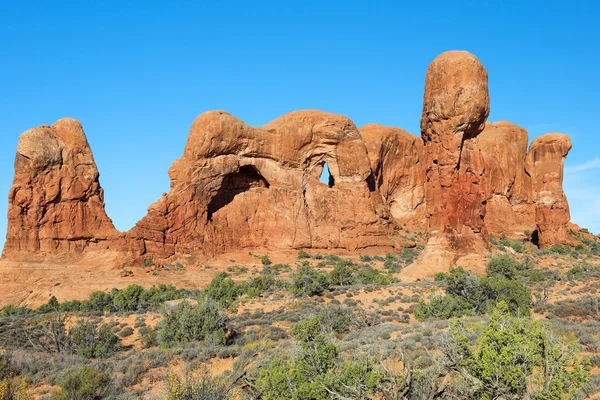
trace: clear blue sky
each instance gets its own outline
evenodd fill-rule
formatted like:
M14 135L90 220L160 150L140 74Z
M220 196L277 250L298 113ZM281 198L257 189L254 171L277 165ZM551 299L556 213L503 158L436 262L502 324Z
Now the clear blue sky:
M12 180L14 154L19 134L28 128L51 123L64 116L81 120L99 167L109 215L120 230L129 229L145 214L148 206L169 188L167 169L182 152L189 128L196 115L211 109L224 109L251 124L260 125L289 111L310 108L348 115L359 126L371 122L400 126L418 135L425 73L428 63L444 50L463 49L474 53L489 70L492 120L507 119L528 129L531 138L546 132L561 131L571 135L574 147L568 159L565 185L574 221L600 234L600 137L597 126L600 97L600 8L591 1L457 1L449 2L359 1L237 1L14 1L0 0L0 245L5 237L7 196Z

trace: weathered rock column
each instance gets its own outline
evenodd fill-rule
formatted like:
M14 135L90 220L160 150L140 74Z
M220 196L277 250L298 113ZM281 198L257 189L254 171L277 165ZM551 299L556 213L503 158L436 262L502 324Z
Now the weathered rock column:
M426 204L431 238L429 251L436 247L445 254L435 258L435 262L453 263L457 256L481 251L487 243L482 234L485 211L485 191L480 181L483 173L485 161L474 144L474 140L484 128L489 111L488 75L486 70L475 56L465 51L452 51L441 54L433 61L427 70L423 110L421 120L421 134L424 144L424 160L426 171Z
M567 225L570 219L570 215L568 203L562 187L563 177L564 161L572 146L570 139L567 135L559 133L549 133L536 138L530 146L526 162L526 168L532 178L532 186L536 212L535 213L539 244L542 248L557 243L568 243L572 241L568 234Z

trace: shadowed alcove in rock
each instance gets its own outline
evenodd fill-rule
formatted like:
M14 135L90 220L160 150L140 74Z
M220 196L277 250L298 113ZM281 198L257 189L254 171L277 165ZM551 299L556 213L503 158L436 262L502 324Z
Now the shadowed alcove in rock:
M208 220L211 221L213 216L217 211L231 203L237 195L258 188L264 188L268 189L270 186L269 182L258 172L254 166L248 165L240 167L237 172L226 175L223 179L221 186L215 195L209 203L207 208L208 216Z

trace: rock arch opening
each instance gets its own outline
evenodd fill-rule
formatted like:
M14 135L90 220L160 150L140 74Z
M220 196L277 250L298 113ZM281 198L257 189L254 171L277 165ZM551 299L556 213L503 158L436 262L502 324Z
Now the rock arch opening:
M209 203L207 208L208 220L212 221L213 215L218 211L232 202L236 196L244 192L256 189L266 189L270 188L270 184L258 171L253 165L241 166L237 172L228 174L224 177L220 187L215 195Z
M330 187L328 188L333 188L335 184L335 181L333 175L331 174L327 163L325 162L323 165L323 169L320 177L320 181L326 184Z

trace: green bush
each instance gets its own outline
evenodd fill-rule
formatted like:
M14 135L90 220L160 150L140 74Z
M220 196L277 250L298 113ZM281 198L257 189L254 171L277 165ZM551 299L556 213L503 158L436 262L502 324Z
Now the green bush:
M265 266L271 265L272 263L268 255L265 255L261 257L261 263Z
M113 311L113 294L101 291L94 291L90 296L88 300L82 301L80 308L82 311L102 313L107 312Z
M39 307L37 310L38 313L45 313L58 312L60 308L60 304L55 296L52 296L47 303Z
M311 255L305 251L304 250L300 250L302 251L299 251L297 258L302 259L310 259L311 257Z
M330 288L330 282L327 275L307 265L300 266L292 276L289 285L289 291L295 296L316 296L321 295Z
M231 389L226 380L213 377L209 371L202 371L201 375L190 373L183 380L173 373L168 374L168 388L165 400L227 400L231 398L230 393Z
M96 324L92 322L85 322L75 326L69 330L69 336L73 353L88 358L106 358L119 351L121 347L118 337L113 332L110 325L104 324L100 327Z
M328 334L324 332L319 318L313 318L300 322L293 326L292 331L293 338L298 350L294 355L293 359L288 356L273 358L267 368L260 371L255 384L261 399L268 400L294 399L311 400L340 399L372 399L382 385L384 374L367 359L363 361L346 361L341 358L339 346L331 341Z
M0 316L4 317L8 317L21 316L26 315L34 311L26 307L19 307L11 305L8 305L0 309Z
M549 324L539 321L513 317L505 303L500 301L491 315L490 321L474 346L470 344L468 331L462 323L458 322L453 323L448 348L445 352L456 367L465 383L465 398L493 399L519 399L526 398L544 400L570 399L589 379L591 366L588 360L580 360L577 356L577 347L573 344L563 344L550 333Z
M481 314L489 311L500 301L504 301L507 305L509 311L517 315L525 316L530 314L531 298L531 291L520 281L515 279L518 272L518 266L511 257L499 257L491 259L487 267L488 277L479 277L462 268L452 268L445 278L447 282L446 295L432 296L427 303L423 298L413 310L415 317L420 320L432 319L445 319L467 315ZM508 280L507 276L514 278Z
M518 267L518 263L511 257L503 255L504 256L496 256L491 258L488 263L486 268L486 272L487 276L497 276L512 280L517 278L519 268Z
M222 307L227 308L239 297L244 293L244 288L240 285L234 282L227 273L220 273L212 279L210 283L202 293L201 297L205 298L208 297L219 303Z
M345 286L352 285L358 283L357 269L348 263L338 263L334 268L329 274L329 280L332 285L341 286Z
M465 316L468 315L473 315L473 308L470 303L460 296L452 295L439 295L430 297L429 301L425 302L422 298L420 301L413 309L413 313L416 319L420 321L431 319L446 319Z
M563 255L571 253L571 249L568 245L560 244L554 244L548 249L552 252L559 254L563 254Z
M383 271L375 269L369 265L364 265L359 267L357 273L357 277L360 283L367 285L371 284L374 285L388 285L392 283L398 281L389 274L381 272Z
M445 281L449 279L449 275L447 273L441 272L439 272L434 275L434 281L439 282Z
M180 345L196 341L203 341L208 344L215 344L220 345L225 344L226 338L226 329L227 317L223 312L216 301L210 298L205 298L199 305L193 305L186 301L182 302L172 309L164 312L163 318L157 326L157 340L159 344L168 347L175 345Z
M68 372L58 383L59 389L51 395L51 400L98 400L106 398L111 389L111 380L109 375L90 366L83 365Z

